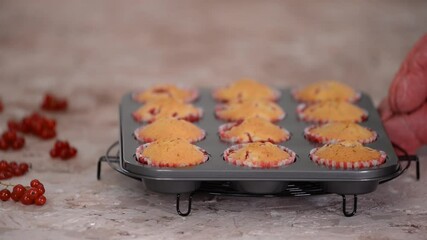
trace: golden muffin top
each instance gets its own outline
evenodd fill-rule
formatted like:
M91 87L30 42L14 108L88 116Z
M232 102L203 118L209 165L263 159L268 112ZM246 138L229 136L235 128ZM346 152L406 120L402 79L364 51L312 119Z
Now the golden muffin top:
M154 122L145 126L138 128L134 133L135 137L139 140L143 142L150 142L160 140L176 139L179 138L193 143L203 139L205 135L205 131L201 129L195 125L187 121L181 119L169 118L162 118Z
M252 117L258 117L266 119L273 122L281 120L285 117L285 113L279 105L273 102L265 100L248 100L244 101L234 101L227 104L223 104L219 106L216 110L216 116L221 119L227 121L237 121Z
M302 120L312 122L320 122L324 123L329 122L360 122L366 120L367 116L367 112L363 109L353 104L347 102L339 101L327 101L325 102L320 102L312 104L307 105L303 104L299 105L297 110L299 115Z
M251 79L242 79L232 83L226 87L220 88L214 91L213 96L215 100L223 102L227 102L235 100L253 100L257 99L273 101L277 100L280 96L280 92L271 88L268 86Z
M163 140L157 141L140 146L137 150L136 155L139 161L142 163L154 166L163 167L183 167L197 165L202 163L207 160L207 154L201 149L185 140L181 139L174 139L170 140Z
M317 126L311 126L305 129L305 135L310 141L325 143L333 141L340 141L344 140L357 141L363 143L368 143L374 141L378 135L373 131L356 123L348 122L332 122Z
M342 141L340 142L327 144L319 148L315 151L314 156L320 158L337 162L361 162L375 160L380 160L382 155L380 151L364 146L360 143L355 141Z
M234 164L244 166L265 168L282 166L287 165L295 161L295 153L281 146L276 145L269 142L254 142L252 143L242 144L233 146L226 150L224 154L224 158L225 160Z
M198 108L191 104L186 103L173 99L160 99L156 100L153 100L146 103L134 112L133 116L136 121L152 122L159 119L164 118L173 118L182 119L190 121L196 121L200 118L202 114L202 109Z
M320 82L313 83L307 86L297 90L293 91L293 96L297 101L308 102L333 101L354 101L360 99L360 93L357 92L350 87L343 83L336 81L318 81Z
M134 100L138 102L143 103L153 100L166 99L171 98L186 102L190 102L195 100L197 98L198 94L197 90L193 89L176 87L178 86L171 84L160 84L151 87L145 90L139 92L135 92L132 96Z
M291 134L286 130L278 126L263 118L257 117L250 117L236 123L228 123L221 126L219 130L221 139L227 141L238 143L243 143L261 141L267 141L271 142L276 143L288 140Z

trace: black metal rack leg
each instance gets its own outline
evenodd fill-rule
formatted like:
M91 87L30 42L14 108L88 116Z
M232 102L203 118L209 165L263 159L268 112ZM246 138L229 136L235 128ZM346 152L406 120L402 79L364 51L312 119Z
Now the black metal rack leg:
M399 156L399 161L404 161L411 162L415 161L416 167L416 179L419 180L420 178L420 163L419 159L417 155L405 155L403 156Z
M98 161L97 168L97 180L100 180L101 178L101 168L102 162L106 162L106 158L103 156L104 157L100 157Z
M357 210L357 195L353 195L353 208L352 212L347 212L346 203L347 199L346 201L346 197L345 195L341 195L343 199L343 203L342 208L344 216L349 217L351 217L355 215Z
M188 200L188 205L187 212L184 212L186 213L181 212L180 208L180 204L181 194L177 194L176 201L176 209L177 213L181 216L188 216L191 212L191 208L193 192L191 193L190 194Z

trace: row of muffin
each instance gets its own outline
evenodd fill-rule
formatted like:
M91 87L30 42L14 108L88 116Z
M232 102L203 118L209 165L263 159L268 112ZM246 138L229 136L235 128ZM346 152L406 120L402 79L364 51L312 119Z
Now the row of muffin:
M144 122L148 124L138 128L134 131L134 135L137 140L144 143L136 149L136 158L141 163L157 167L183 167L197 165L202 163L208 160L208 153L192 143L202 140L206 135L204 130L191 123L199 120L202 116L203 110L190 103L194 101L198 98L198 90L192 89L180 88L174 85L170 84L168 85L160 85L132 94L133 101L144 104L132 114L135 120L139 122Z
M313 122L317 124L305 128L304 135L307 140L312 142L325 144L323 146L310 150L310 158L316 163L330 167L345 169L355 169L376 166L383 164L386 159L386 154L382 151L370 148L362 145L377 140L377 132L357 124L368 119L368 112L352 103L360 100L361 94L355 91L350 87L339 82L333 81L322 81L307 86L292 92L294 98L303 104L298 105L297 110L299 118L307 122Z
M223 154L224 160L238 166L245 166L255 168L270 168L288 165L294 162L296 157L295 152L283 146L277 144L288 140L291 136L290 132L274 123L284 118L286 114L284 110L276 102L281 96L280 92L256 81L247 79L242 79L222 88L215 90L212 95L215 100L220 103L215 110L216 115L219 119L230 122L219 126L219 136L222 140L236 144L226 149Z

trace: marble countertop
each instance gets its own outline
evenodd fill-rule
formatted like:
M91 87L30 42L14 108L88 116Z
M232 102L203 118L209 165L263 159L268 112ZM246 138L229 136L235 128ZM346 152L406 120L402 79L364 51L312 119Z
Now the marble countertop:
M376 104L385 96L389 85L402 60L413 44L425 31L427 2L423 1L268 1L142 1L138 2L108 1L33 1L0 1L0 96L6 108L0 115L0 131L5 129L7 119L21 117L37 109L44 93L50 90L69 99L71 109L63 114L49 114L58 120L58 138L67 139L79 149L78 157L67 162L52 160L48 152L54 140L43 141L28 136L26 147L19 152L0 152L1 159L31 162L33 167L27 175L12 179L11 183L24 183L36 177L45 183L48 202L44 207L26 206L12 202L0 202L0 239L241 239L425 239L427 235L427 179L424 175L427 171L427 150L421 150L421 180L416 182L414 167L399 178L378 187L375 192L359 196L359 209L356 216L349 218L343 217L341 211L341 197L337 195L325 195L302 198L241 198L195 194L192 214L187 217L179 217L175 211L175 196L147 191L142 183L119 174L104 166L101 182L96 180L96 161L118 137L118 104L121 96L128 91L159 82L177 82L200 87L215 87L245 76L281 87L300 85L321 79L339 79L371 95Z

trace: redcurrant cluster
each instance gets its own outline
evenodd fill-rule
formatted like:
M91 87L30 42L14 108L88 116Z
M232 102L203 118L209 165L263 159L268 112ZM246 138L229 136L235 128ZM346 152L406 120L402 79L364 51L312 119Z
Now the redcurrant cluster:
M68 103L66 99L60 98L52 94L48 93L46 94L45 94L41 107L43 110L52 111L63 111L67 109L68 105Z
M25 163L19 163L19 164L13 161L12 162L8 162L5 160L1 160L0 163L0 180L8 179L13 177L16 176L21 176L28 172L29 168L29 164Z
M10 130L20 131L24 133L30 133L39 137L43 139L50 139L56 137L56 121L53 119L51 119L37 113L34 113L25 117L20 121L8 120L8 126Z
M52 149L50 151L50 155L52 158L56 158L58 157L62 159L63 160L67 160L76 156L77 154L77 150L76 148L72 146L66 141L57 140L54 145Z
M25 144L25 140L22 136L18 136L18 135L15 130L11 130L9 129L2 134L0 140L0 150L7 150L10 148L12 148L14 150L18 150L22 148Z
M40 206L45 205L47 198L44 196L45 190L44 186L39 180L35 179L30 182L30 186L25 187L20 184L14 186L11 193L7 188L0 190L0 200L4 201L8 201L10 198L16 202L20 201L23 205L29 205L34 204ZM1 184L7 186L11 186L13 185Z

